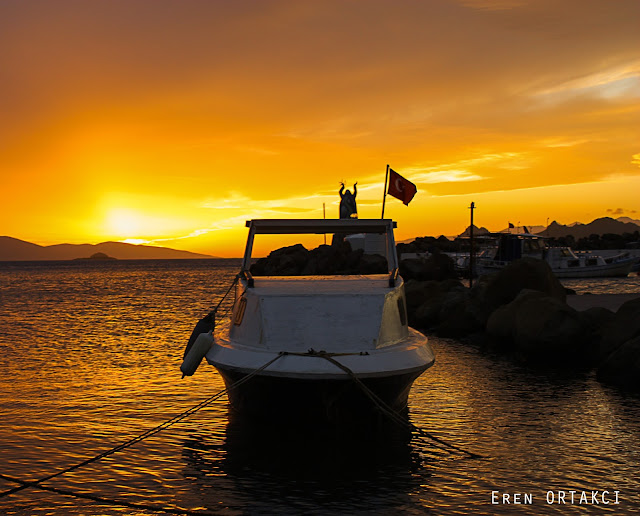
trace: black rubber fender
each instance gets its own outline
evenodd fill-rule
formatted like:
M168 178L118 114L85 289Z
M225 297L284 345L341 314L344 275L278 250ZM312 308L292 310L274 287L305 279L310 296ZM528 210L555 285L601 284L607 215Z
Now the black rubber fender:
M201 333L207 333L212 331L215 327L215 312L211 312L203 317L196 325L190 337L183 355L183 360L191 348L193 344L197 338Z

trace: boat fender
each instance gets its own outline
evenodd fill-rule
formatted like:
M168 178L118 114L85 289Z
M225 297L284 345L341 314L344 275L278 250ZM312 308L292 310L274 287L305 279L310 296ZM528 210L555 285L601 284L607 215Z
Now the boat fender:
M196 340L200 334L205 333L212 332L215 327L215 313L216 312L212 311L201 319L196 325L190 337L187 345L183 355L183 359L185 358Z
M192 376L195 372L204 357L213 345L214 339L212 332L208 332L204 333L201 333L197 338L186 355L180 369L184 376Z

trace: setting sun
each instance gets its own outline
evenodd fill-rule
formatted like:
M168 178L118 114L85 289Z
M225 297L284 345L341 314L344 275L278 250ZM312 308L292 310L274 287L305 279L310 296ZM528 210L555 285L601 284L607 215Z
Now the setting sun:
M133 211L120 209L114 209L108 214L107 221L108 231L123 239L128 239L140 234L142 230L142 222L140 216Z

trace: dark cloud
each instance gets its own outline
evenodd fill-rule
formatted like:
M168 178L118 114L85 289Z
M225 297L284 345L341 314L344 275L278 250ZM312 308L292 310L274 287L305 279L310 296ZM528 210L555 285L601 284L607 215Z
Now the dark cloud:
M611 208L606 210L608 214L621 216L627 214L633 214L637 213L637 210L632 210L620 208L613 209Z

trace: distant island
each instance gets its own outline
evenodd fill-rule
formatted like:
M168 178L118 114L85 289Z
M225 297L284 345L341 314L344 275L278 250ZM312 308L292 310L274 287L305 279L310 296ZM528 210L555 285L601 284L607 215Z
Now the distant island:
M109 256L107 254L100 252L91 255L90 257L86 258L76 258L73 260L98 260L96 261L105 260L117 260L117 258Z
M86 260L125 259L198 259L217 258L214 256L167 248L143 245L137 245L119 242L105 242L97 244L61 244L46 246L42 246L8 236L0 236L0 261L37 261L74 260L85 255L90 258L80 258Z

